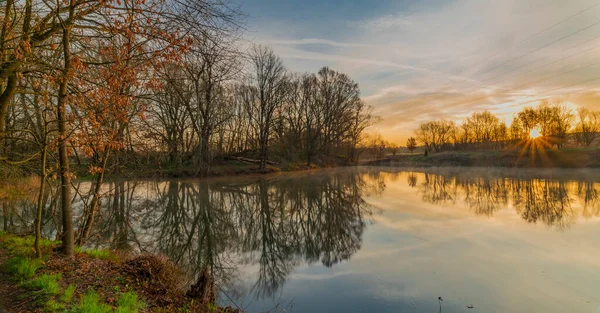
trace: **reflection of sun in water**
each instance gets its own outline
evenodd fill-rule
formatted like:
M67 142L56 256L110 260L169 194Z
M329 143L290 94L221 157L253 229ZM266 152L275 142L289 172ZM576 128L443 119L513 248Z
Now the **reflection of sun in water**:
M530 139L535 139L540 137L541 135L538 129L535 128L531 130L529 136Z

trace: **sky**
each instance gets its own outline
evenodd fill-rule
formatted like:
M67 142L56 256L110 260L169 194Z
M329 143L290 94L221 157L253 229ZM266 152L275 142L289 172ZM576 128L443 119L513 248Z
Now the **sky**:
M248 14L246 38L255 43L271 46L282 59L288 70L298 72L317 72L323 65L348 74L360 85L362 98L382 120L368 131L381 134L385 140L403 145L420 123L441 118L460 122L476 111L490 110L509 124L515 113L528 106L536 106L540 100L560 101L569 106L600 110L600 0L382 0L375 1L279 0L243 0L241 10Z

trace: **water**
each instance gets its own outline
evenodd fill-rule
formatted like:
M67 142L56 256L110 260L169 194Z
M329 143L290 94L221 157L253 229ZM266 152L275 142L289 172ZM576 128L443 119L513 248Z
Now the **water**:
M221 290L220 300L224 305L234 303L252 312L441 312L598 312L600 305L600 170L567 170L539 171L496 169L444 169L408 172L391 169L357 168L273 176L173 181L126 181L107 183L95 235L92 246L164 253L184 269L190 282L205 265L211 269ZM31 201L23 200L3 204L3 227L13 230L23 229L33 217ZM57 217L47 212L45 230L48 236L55 235L53 224ZM89 183L80 183L80 190L89 190ZM81 200L76 200L75 207L81 207Z

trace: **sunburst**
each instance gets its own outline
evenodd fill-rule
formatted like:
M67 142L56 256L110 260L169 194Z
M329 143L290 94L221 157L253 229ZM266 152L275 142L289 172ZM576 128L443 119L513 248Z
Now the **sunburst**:
M534 140L538 138L542 136L541 135L539 129L535 128L534 128L530 131L529 136L529 138L533 140Z

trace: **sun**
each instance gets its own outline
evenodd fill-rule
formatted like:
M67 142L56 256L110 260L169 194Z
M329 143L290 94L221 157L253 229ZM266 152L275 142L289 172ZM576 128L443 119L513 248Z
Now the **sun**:
M535 128L531 130L529 134L529 138L531 139L535 139L540 137L541 135L538 129Z

